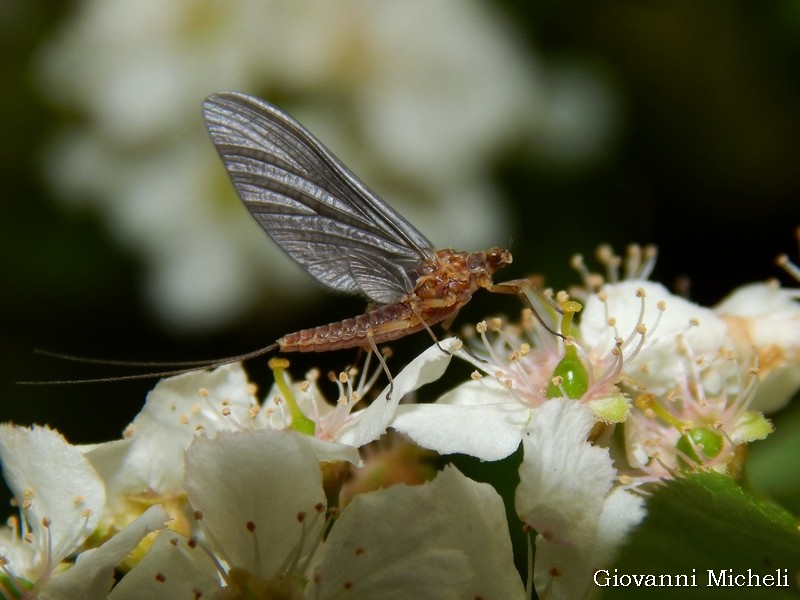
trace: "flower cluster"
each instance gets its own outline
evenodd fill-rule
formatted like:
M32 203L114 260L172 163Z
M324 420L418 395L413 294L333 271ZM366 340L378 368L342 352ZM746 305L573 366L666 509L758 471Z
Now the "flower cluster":
M632 248L624 261L605 250L600 255L608 270L604 277L588 272L581 259L575 259L584 283L568 294L525 288L526 307L518 323L496 318L480 323L463 337L440 340L400 371L380 394L373 390L383 368L368 363L330 378L339 395L333 403L325 400L317 371L298 382L290 379L284 358L270 360L275 386L261 397L238 363L161 380L121 439L90 446L72 446L49 427L0 426L0 459L19 512L0 533L0 598L332 598L336 597L525 598L534 588L540 598L579 598L587 595L593 571L608 565L630 531L646 516L647 496L658 482L706 469L738 479L747 443L766 437L773 428L761 411L778 409L800 386L800 309L797 292L769 283L742 287L715 308L702 308L647 280L655 252ZM429 458L459 453L496 462L519 451L523 453L513 504L527 532L535 533L535 553L527 589L515 566L503 499L492 486L471 480L451 465L438 471ZM409 402L416 390L442 377L454 356L474 366L473 376L432 403Z

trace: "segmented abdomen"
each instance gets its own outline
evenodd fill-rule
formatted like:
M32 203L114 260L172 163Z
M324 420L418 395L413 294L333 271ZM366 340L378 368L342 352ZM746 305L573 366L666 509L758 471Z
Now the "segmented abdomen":
M367 337L370 336L375 344L381 344L424 329L424 324L405 301L377 308L362 315L329 324L284 335L277 342L282 352L319 352L358 347L372 349ZM433 311L423 310L424 319L429 325L446 319L458 307L450 307Z

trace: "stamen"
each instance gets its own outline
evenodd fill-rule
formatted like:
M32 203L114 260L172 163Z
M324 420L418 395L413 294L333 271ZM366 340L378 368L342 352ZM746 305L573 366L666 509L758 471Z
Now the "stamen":
M198 548L206 554L213 564L218 574L228 587L232 587L232 581L227 570L222 563L222 559L204 542L195 537L191 537L186 540L187 547L193 551ZM194 514L196 519L202 518L202 513L196 510Z
M321 532L314 541L313 545L306 551L306 558L300 566L299 573L306 573L310 567L311 563L322 543L324 532L329 531L331 523L334 518L334 512L331 512L325 519L324 523L320 531ZM323 512L325 508L321 503L315 506L316 513L314 522L316 522L316 518Z
M661 317L665 308L665 304L661 300L657 305L659 312L655 323L648 333L647 327L644 322L644 318L646 310L646 291L642 287L636 289L636 297L641 299L639 315L637 319L637 324L631 332L628 337L620 346L622 351L628 355L624 359L629 361L634 359L642 349L646 341L652 338L653 334L661 320ZM626 350L631 344L635 336L639 335L639 339L635 349L631 352L627 354Z
M640 269L641 269L642 249L638 244L630 244L626 249L624 265L625 279L636 279Z
M640 268L636 276L637 279L649 279L649 278L653 271L657 260L658 250L655 245L647 245L644 249L644 257L645 259Z
M576 254L572 256L570 263L571 267L577 271L581 277L588 292L594 289L593 282L593 277L585 263L583 255L579 254Z
M783 254L776 258L776 263L779 267L783 268L786 272L796 280L800 282L800 267L791 261L787 255Z
M607 276L607 280L611 283L616 283L620 281L619 272L619 266L621 265L622 261L621 257L615 255L610 245L605 244L598 247L596 257L601 264L606 266Z
M256 525L254 521L249 521L245 524L245 528L251 535L253 547L254 564L259 565L261 564L260 555L260 551L259 536L254 533L256 530Z

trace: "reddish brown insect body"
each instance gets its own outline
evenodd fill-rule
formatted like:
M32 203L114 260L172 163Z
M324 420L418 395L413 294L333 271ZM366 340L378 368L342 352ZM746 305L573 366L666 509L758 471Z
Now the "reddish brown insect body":
M357 347L372 348L372 343L381 344L410 334L454 316L461 307L467 303L479 288L489 289L493 286L492 277L496 271L512 262L510 251L500 248L493 248L488 251L469 253L449 249L437 250L435 259L424 262L412 293L400 301L368 311L364 314L337 322L285 335L276 342L282 352L318 352Z

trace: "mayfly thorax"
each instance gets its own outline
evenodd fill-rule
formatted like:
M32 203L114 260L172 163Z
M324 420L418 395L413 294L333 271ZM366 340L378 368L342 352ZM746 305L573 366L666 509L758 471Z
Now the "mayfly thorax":
M515 292L517 287L493 284L492 275L512 261L510 251L497 247L484 252L460 252L450 249L437 250L420 232L370 190L304 127L278 108L256 98L236 93L222 93L209 96L204 105L204 116L211 138L245 207L268 234L288 255L319 281L337 291L363 294L375 308L349 319L284 335L271 347L286 352L324 351L356 347L375 350L378 345L452 319L478 289Z

